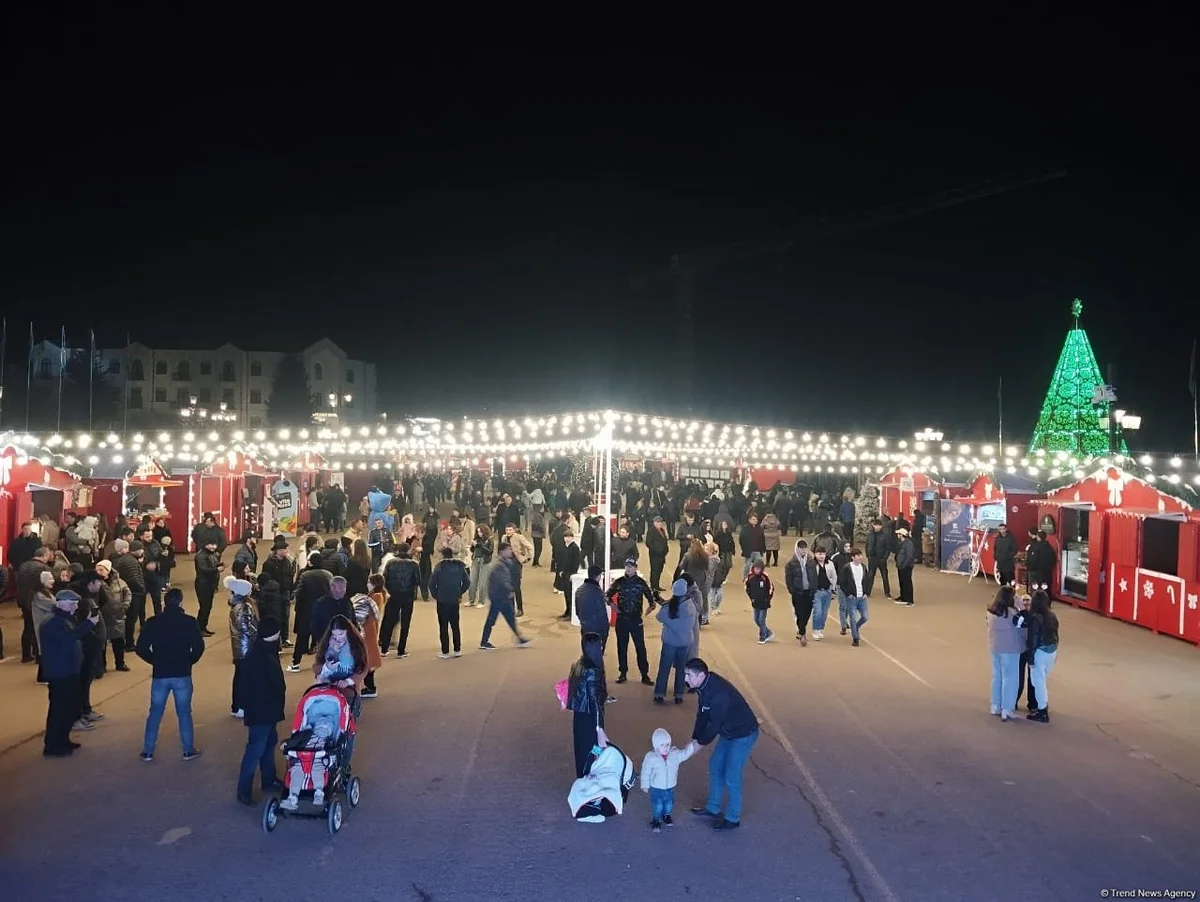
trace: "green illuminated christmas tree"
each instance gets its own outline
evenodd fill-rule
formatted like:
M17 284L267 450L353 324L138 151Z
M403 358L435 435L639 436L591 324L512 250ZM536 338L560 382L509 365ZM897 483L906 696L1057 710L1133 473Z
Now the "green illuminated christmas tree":
M1078 326L1083 304L1078 298L1071 304L1075 327L1069 331L1046 396L1029 447L1029 453L1041 449L1049 453L1059 451L1088 456L1103 456L1109 452L1109 436L1107 428L1101 425L1101 419L1109 416L1109 401L1093 402L1098 388L1103 389L1105 383L1086 333ZM1123 439L1120 443L1122 452L1128 453Z

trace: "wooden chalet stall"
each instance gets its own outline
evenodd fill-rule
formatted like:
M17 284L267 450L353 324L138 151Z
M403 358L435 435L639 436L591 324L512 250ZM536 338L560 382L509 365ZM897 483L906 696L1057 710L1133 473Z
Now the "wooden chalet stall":
M919 508L931 517L935 514L936 500L940 497L946 497L948 493L942 482L911 466L900 466L883 476L877 483L880 491L880 512L894 518L902 514L908 519L914 509Z
M977 476L967 488L966 494L955 497L953 501L968 507L968 531L972 550L979 555L981 572L990 576L996 575L993 542L1001 523L1005 523L1010 533L1015 536L1019 548L1025 547L1028 530L1037 524L1037 512L1032 502L1044 496L1033 481L1015 474L994 474L984 473Z
M1055 489L1036 502L1039 528L1045 531L1058 556L1051 587L1052 597L1200 645L1200 516L1189 504L1114 466L1100 468L1080 481Z
M207 513L212 513L231 544L238 543L248 531L260 536L264 494L278 476L244 453L231 449L199 471L175 470L172 476L184 483L180 487L166 489L166 503L171 510L186 510L187 525L185 530L172 530L189 534L192 527Z
M91 504L92 490L73 473L56 465L44 463L38 458L53 459L49 452L6 444L0 447L0 565L7 565L7 545L19 532L21 523L42 515L61 525L64 513L71 512L86 514Z
M134 519L147 512L154 518L175 519L177 525L186 514L186 510L171 510L166 501L167 489L184 486L183 480L171 478L164 467L152 458L143 455L126 463L102 462L92 467L90 475L83 479L84 484L93 488L91 514L104 514L110 524L122 513Z

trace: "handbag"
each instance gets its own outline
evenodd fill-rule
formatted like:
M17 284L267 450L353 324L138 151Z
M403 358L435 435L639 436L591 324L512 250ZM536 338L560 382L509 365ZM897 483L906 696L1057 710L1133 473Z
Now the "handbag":
M565 678L555 683L555 692L560 704L562 711L567 709L569 681Z

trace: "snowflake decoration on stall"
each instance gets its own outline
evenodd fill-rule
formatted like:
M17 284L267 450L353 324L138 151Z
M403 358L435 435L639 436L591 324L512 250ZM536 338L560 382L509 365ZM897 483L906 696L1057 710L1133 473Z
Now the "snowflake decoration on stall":
M1110 452L1108 431L1100 425L1100 419L1109 416L1109 402L1093 405L1092 401L1096 388L1106 385L1086 333L1078 326L1083 303L1076 298L1071 306L1075 327L1068 332L1027 452L1032 453L1040 449L1049 452L1061 451L1090 456L1100 456ZM1128 450L1122 439L1120 450L1125 454Z
M1142 589L1142 593L1147 600L1153 599L1154 593L1154 585L1150 580L1146 580L1143 585Z

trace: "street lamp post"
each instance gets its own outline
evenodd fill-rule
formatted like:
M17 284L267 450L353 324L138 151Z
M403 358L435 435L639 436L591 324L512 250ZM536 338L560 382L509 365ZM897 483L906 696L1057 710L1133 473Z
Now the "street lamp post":
M189 405L180 409L180 415L184 422L206 421L213 422L231 422L237 419L236 414L228 410L227 402L220 402L218 410L210 411L204 407L198 407L198 397L192 394L189 398Z

